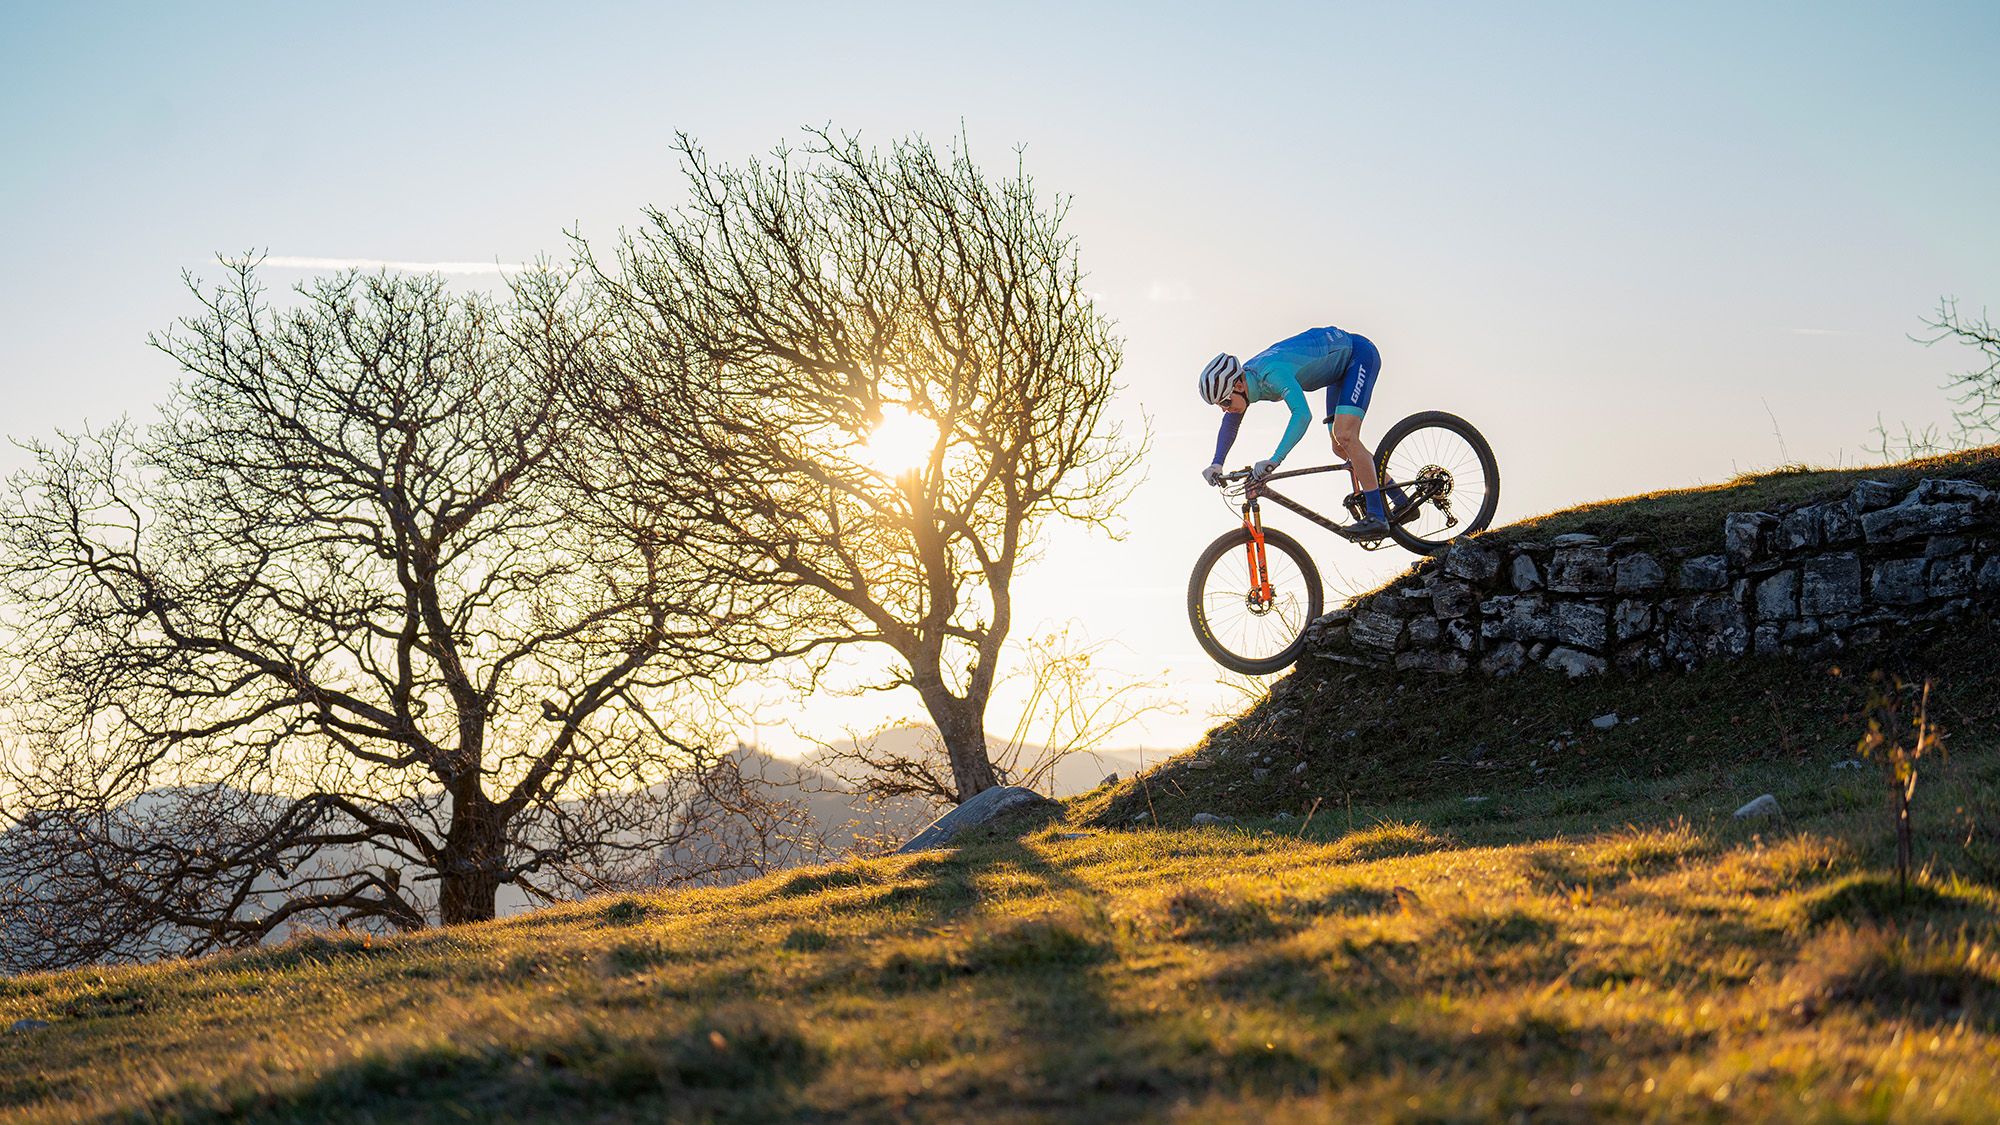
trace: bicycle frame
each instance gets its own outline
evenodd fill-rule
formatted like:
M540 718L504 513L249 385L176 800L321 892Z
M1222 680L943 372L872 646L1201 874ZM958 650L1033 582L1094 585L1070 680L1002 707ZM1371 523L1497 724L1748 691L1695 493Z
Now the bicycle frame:
M1265 497L1337 534L1343 530L1340 525L1270 488L1269 481L1348 469L1350 463L1339 464L1275 472L1258 481L1245 483L1241 509L1243 524L1251 537L1245 548L1252 594L1266 604L1276 596L1269 578L1261 513L1261 500Z
M1337 464L1274 472L1258 481L1245 483L1242 508L1245 526L1250 529L1260 557L1256 562L1261 565L1262 537L1260 501L1266 498L1336 534L1342 534L1346 529L1337 522L1270 488L1270 482L1282 479L1350 469L1349 463L1343 462Z

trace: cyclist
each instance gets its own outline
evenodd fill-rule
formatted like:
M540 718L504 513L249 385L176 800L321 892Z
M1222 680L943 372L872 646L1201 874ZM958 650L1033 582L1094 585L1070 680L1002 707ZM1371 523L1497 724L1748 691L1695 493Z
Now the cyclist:
M1332 326L1309 329L1266 348L1244 363L1228 353L1219 354L1204 367L1198 383L1203 399L1224 411L1212 464L1201 473L1209 485L1219 485L1223 463L1240 430L1244 411L1250 402L1284 400L1292 417L1272 456L1252 465L1253 479L1274 471L1305 433L1310 423L1309 391L1327 390L1327 423L1334 453L1347 461L1354 488L1362 494L1366 516L1345 528L1344 535L1358 541L1374 541L1388 535L1388 518L1372 452L1360 442L1360 428L1381 368L1379 352L1367 338Z

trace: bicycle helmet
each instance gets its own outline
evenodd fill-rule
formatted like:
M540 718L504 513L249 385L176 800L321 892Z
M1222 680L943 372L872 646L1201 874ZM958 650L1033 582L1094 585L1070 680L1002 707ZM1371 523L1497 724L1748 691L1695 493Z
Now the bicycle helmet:
M1219 405L1228 398L1234 381L1242 371L1242 365L1236 357L1225 352L1213 358L1204 368L1199 379L1199 388L1202 399L1212 405Z

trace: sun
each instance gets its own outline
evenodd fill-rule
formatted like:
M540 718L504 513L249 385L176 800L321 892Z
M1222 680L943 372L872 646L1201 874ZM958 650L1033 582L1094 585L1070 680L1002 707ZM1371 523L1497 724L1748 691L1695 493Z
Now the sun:
M928 460L938 440L940 430L932 420L910 412L900 406L891 405L883 408L880 420L865 439L859 457L860 462L888 476L898 477L921 469Z

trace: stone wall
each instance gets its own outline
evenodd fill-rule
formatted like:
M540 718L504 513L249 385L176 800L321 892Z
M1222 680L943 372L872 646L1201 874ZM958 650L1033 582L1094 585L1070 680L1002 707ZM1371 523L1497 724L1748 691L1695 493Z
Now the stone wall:
M1820 655L1871 642L1886 631L1987 609L2000 595L2000 493L1962 480L1924 480L1911 489L1865 480L1839 498L1776 512L1731 513L1724 519L1722 552L1695 554L1627 538L1607 543L1584 533L1494 547L1470 538L1423 562L1387 588L1313 623L1307 650L1327 660L1458 674L1474 672L1502 677L1536 664L1574 676L1617 670L1689 668L1708 659L1781 652Z

